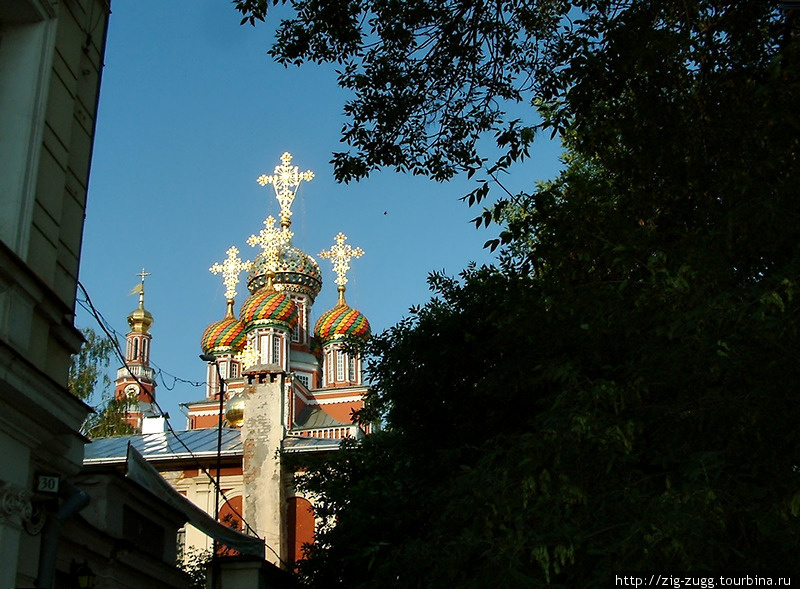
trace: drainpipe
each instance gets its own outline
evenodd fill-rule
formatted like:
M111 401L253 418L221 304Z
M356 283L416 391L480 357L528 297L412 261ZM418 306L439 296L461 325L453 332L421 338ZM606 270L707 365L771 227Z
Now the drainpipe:
M42 589L52 589L61 527L64 521L76 514L90 503L90 496L84 491L66 481L62 480L61 485L66 498L56 513L49 516L43 530L37 579L34 587Z

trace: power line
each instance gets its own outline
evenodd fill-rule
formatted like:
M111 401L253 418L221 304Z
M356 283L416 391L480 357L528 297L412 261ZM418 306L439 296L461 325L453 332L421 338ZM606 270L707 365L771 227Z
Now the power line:
M168 430L193 459L198 468L208 479L224 500L223 507L227 505L231 511L239 517L246 527L247 531L257 538L262 540L240 512L231 503L221 487L202 464L200 460L177 434L165 413L153 396L148 392L151 401L156 407L163 418ZM143 390L147 391L147 389L131 369L127 363L118 341L116 331L96 308L92 302L87 290L79 280L78 285L85 298L85 302L78 299L81 304L95 319L102 330L112 342L115 353L129 374ZM265 540L265 545L284 566L289 566L272 547L268 545ZM206 383L198 383L202 385Z
M130 376L143 390L148 391L145 386L133 372L127 362L116 337L116 331L107 329L108 322L96 308L92 302L90 297L87 291L79 280L78 285L86 298L85 300L89 307L89 311L94 317L100 327L113 343L114 350L124 367L128 372ZM163 418L168 430L183 447L194 460L198 467L207 477L225 500L225 504L229 505L232 511L238 515L247 526L248 530L253 532L256 537L259 537L242 515L237 512L233 506L229 502L223 490L217 486L216 481L201 464L199 459L177 434L164 411L152 395L148 392L151 401L156 407Z

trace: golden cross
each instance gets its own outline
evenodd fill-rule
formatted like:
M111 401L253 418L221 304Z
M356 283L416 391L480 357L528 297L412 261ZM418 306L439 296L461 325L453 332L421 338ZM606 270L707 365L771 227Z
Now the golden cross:
M144 287L145 277L149 276L152 274L145 272L144 266L140 274L136 274L141 278L141 282L134 287L127 295L130 296L138 293L140 296L140 303L143 304Z
M293 234L286 225L280 228L275 227L275 219L270 214L264 222L265 228L261 230L258 235L251 235L246 242L253 247L260 245L266 254L267 262L267 270L274 273L277 268L279 255L281 246L289 243Z
M144 267L143 267L141 272L138 274L136 275L139 276L141 279L142 286L144 284L145 278L146 277L151 275L151 273L146 273Z
M350 267L349 263L351 258L358 258L365 253L360 247L353 248L348 244L343 243L348 239L341 231L335 238L336 243L327 251L323 250L318 256L331 259L334 271L337 275L336 284L340 287L344 287L347 282L346 273Z
M238 256L239 251L234 245L226 251L227 257L222 264L216 263L208 269L214 274L222 273L223 277L223 283L226 287L226 297L229 301L234 299L237 293L235 288L239 281L239 275L241 271L250 269L251 265L250 261L242 261Z
M310 170L300 174L298 166L291 166L292 155L286 151L281 157L281 165L275 167L273 175L262 175L256 180L262 187L272 183L275 190L277 199L281 208L281 226L288 228L291 223L291 206L301 181L311 181L315 175Z

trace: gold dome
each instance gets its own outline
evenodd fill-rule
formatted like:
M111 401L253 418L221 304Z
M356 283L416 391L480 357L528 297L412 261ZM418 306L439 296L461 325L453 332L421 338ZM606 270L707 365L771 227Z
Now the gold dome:
M153 317L150 312L144 308L144 293L140 290L139 297L139 307L133 311L128 315L127 320L131 330L136 332L147 333L153 322Z
M241 393L237 393L230 398L227 402L225 416L227 421L230 426L238 428L241 427L244 421L244 413L245 399Z

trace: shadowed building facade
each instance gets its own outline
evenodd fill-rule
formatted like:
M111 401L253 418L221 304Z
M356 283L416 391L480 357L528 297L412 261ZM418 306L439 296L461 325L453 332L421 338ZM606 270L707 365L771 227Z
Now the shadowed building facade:
M72 543L67 531L48 524L48 505L66 517L78 513L69 507L84 502L86 496L69 481L80 471L85 439L78 430L91 409L66 390L71 355L79 350L83 339L74 325L77 277L109 8L107 0L18 0L0 3L0 588L43 586L70 575L69 556L58 553L59 547Z

